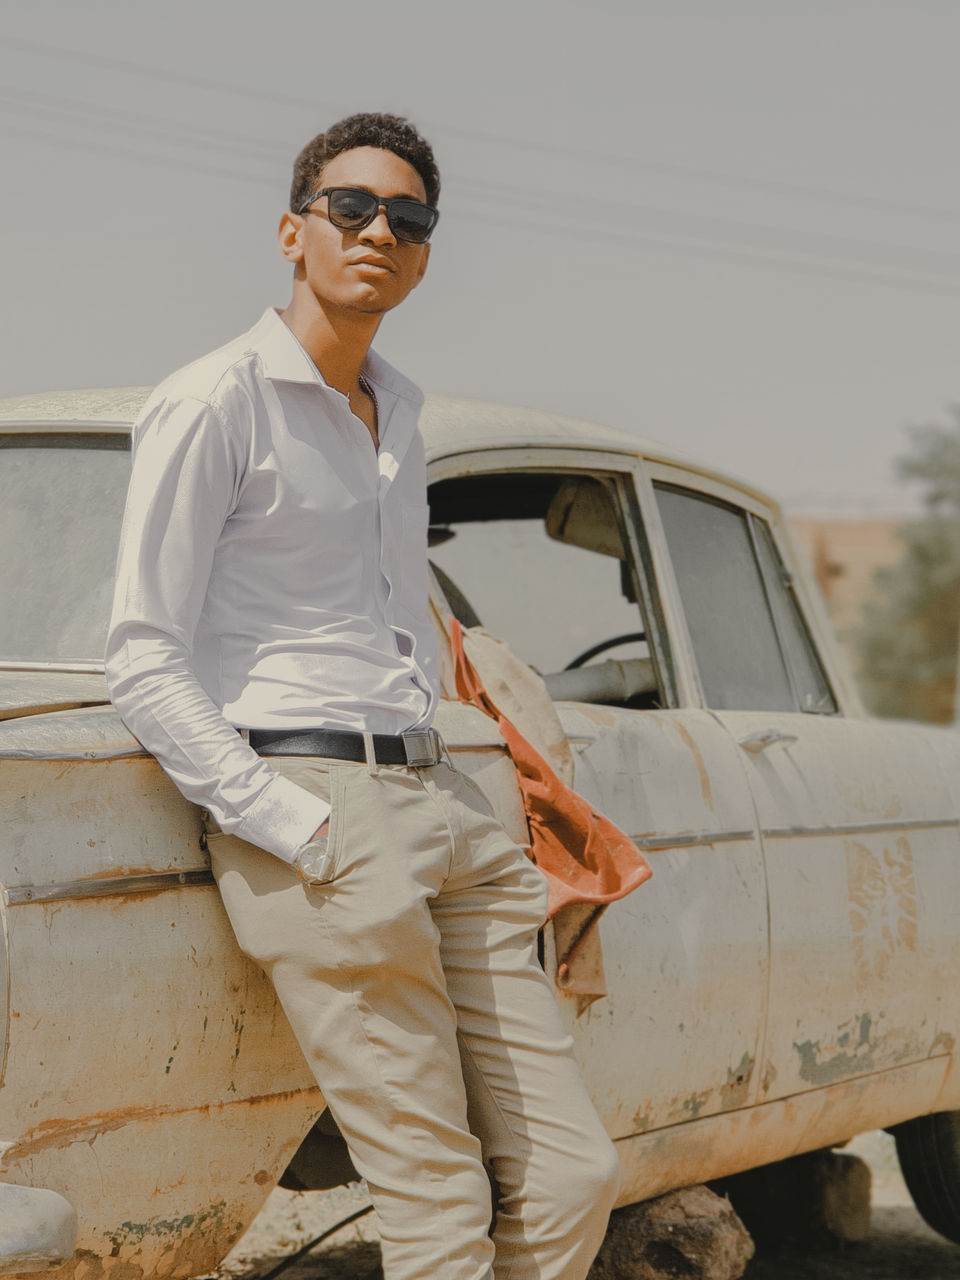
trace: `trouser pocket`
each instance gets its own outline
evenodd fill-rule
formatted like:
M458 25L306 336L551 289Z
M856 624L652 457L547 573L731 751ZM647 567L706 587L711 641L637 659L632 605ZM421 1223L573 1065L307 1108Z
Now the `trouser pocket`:
M265 760L273 770L329 804L331 808L327 831L327 849L331 866L331 880L340 861L343 799L343 776L337 762L323 758L301 757L275 757ZM206 847L211 850L226 839L236 839L243 843L242 838L225 832L208 810L201 810Z

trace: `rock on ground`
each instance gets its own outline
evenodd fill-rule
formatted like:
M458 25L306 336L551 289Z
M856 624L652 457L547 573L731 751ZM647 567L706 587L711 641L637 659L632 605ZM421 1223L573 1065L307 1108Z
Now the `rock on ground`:
M800 1243L807 1247L865 1240L871 1231L871 1175L869 1166L855 1154L826 1150L812 1152L727 1179L715 1185L729 1196L734 1206L759 1245Z
M613 1212L603 1245L589 1274L589 1280L735 1280L742 1275L754 1251L753 1242L729 1201L703 1186L695 1186Z

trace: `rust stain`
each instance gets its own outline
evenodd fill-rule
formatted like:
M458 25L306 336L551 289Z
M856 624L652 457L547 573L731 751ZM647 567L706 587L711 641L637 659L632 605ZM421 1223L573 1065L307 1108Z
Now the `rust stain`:
M256 1185L263 1186L274 1181L273 1176L268 1170L262 1169L253 1175L253 1179Z
M681 738L690 751L696 765L698 773L702 797L705 803L709 808L713 809L712 789L708 772L699 747L695 740L684 725L678 721L673 721L674 727Z
M771 1060L767 1060L765 1066L761 1083L761 1090L764 1094L768 1093L775 1083L778 1075L775 1065Z
M897 932L899 940L907 949L915 950L917 943L917 888L911 847L907 837L901 836L897 840L892 850L884 848L884 862L888 870L890 882L900 915Z
M745 1052L739 1062L734 1068L728 1068L726 1083L720 1088L721 1103L722 1109L728 1110L742 1107L747 1102L750 1085L755 1065L755 1059Z
M602 727L614 727L616 724L616 718L613 714L594 704L578 704L578 710L588 719Z
M845 844L849 913L854 963L858 981L863 987L870 987L886 978L890 964L899 950L915 951L918 943L917 889L911 846L907 836L899 836L893 845L884 845L881 855L874 852L864 843L849 838Z
M84 877L84 881L91 880L121 878L132 876L155 875L169 875L184 872L202 871L208 868L201 864L188 866L168 865L160 867L144 864L112 864L93 871L89 875Z
M929 1056L932 1057L944 1054L952 1054L955 1048L955 1037L949 1033L941 1031L936 1036L931 1046Z
M46 1274L48 1280L141 1280L145 1278L186 1277L213 1271L242 1232L245 1224L233 1215L224 1201L220 1200L200 1209L175 1217L124 1222L103 1234L102 1250L80 1249L66 1265Z
M0 721L11 719L22 718L42 714L50 714L79 709L85 706L101 705L99 702L57 701L44 702L0 709Z
M651 1128L653 1123L648 1105L637 1109L631 1120L631 1133L643 1133L647 1131Z
M43 1150L65 1147L77 1142L91 1142L102 1134L122 1128L128 1124L180 1115L202 1115L221 1112L227 1108L239 1106L260 1107L283 1104L295 1098L321 1094L317 1087L293 1090L183 1108L167 1108L148 1106L132 1106L94 1114L75 1120L46 1120L26 1132L21 1139L11 1144L4 1153L4 1162L22 1159Z

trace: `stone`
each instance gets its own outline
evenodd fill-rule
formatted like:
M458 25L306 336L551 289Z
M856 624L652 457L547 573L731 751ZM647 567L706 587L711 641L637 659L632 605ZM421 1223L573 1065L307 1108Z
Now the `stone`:
M808 1153L723 1180L716 1188L728 1193L734 1206L758 1244L776 1246L794 1243L825 1246L863 1240L870 1231L871 1176L869 1166L856 1155L830 1150Z
M729 1201L704 1186L694 1186L618 1210L612 1214L605 1239L587 1280L738 1280L754 1252L753 1242Z
M72 1205L61 1195L51 1190L4 1183L0 1185L0 1267L4 1274L45 1270L63 1264L74 1252L78 1226L76 1213Z

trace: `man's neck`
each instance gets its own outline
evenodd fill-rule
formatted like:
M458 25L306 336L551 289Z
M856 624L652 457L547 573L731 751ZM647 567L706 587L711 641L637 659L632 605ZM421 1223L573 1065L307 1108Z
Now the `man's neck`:
M307 307L295 293L290 305L280 313L281 317L313 360L327 384L347 396L356 391L362 366L381 320L381 315L358 312L339 314L334 318L315 305Z

